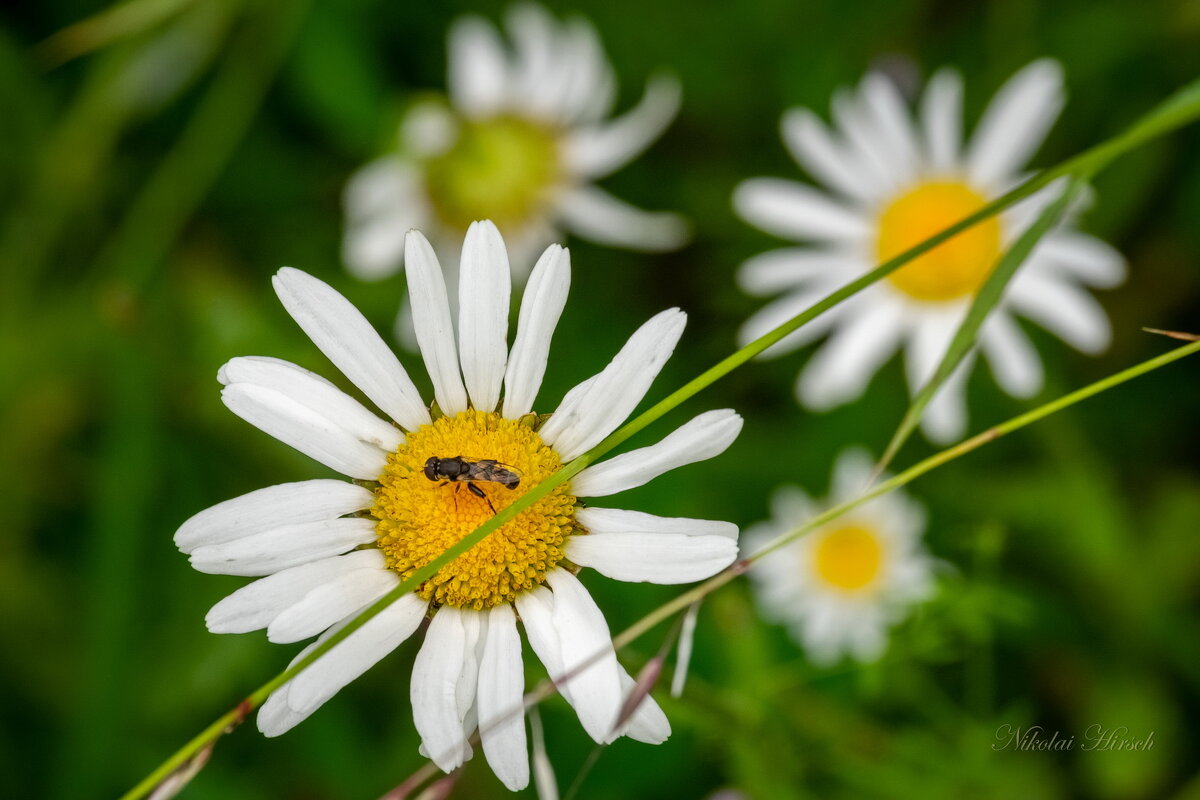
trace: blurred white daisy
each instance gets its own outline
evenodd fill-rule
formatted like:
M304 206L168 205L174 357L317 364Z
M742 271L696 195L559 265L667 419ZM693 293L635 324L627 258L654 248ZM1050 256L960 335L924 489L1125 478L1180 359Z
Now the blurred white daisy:
M345 195L347 223L343 249L346 266L359 278L376 279L397 272L403 259L405 233L413 227L426 231L446 270L452 298L457 274L456 249L467 226L475 219L492 219L508 239L517 277L522 280L535 254L560 237L559 228L601 244L650 251L675 249L687 241L687 224L676 214L646 212L628 205L593 184L627 164L655 141L677 113L680 91L676 80L662 76L650 82L640 103L620 117L610 118L615 95L615 79L593 27L578 16L560 23L536 4L514 6L507 16L510 50L490 23L472 14L456 20L449 35L449 104L431 98L414 104L402 122L397 150L365 166L350 180Z
M905 616L912 606L933 594L932 560L925 552L920 541L925 525L923 509L900 492L894 491L874 499L764 557L749 571L756 598L765 616L786 626L814 663L829 666L847 653L861 662L876 660L885 651L888 627ZM780 535L798 528L823 510L796 486L778 488L772 499L772 517L743 531L743 554L752 554ZM873 467L870 458L862 450L848 450L839 457L833 472L830 497L823 507L831 507L858 497L870 484Z
M678 308L662 312L640 327L604 370L571 390L548 418L532 414L554 328L566 301L570 277L569 252L555 245L547 249L532 271L511 351L507 344L511 270L503 241L492 223L475 223L463 243L457 349L442 271L426 238L414 231L408 235L406 261L420 347L439 411L432 414L394 354L354 307L331 287L299 270L282 269L273 281L284 307L335 366L386 415L383 419L329 382L299 366L269 357L234 358L219 371L223 401L236 415L352 480L321 479L268 487L214 506L183 523L174 540L198 570L261 578L220 601L206 616L210 631L230 634L266 628L269 640L286 644L333 631L560 467L602 441L637 406L681 337L686 317ZM550 676L558 678L599 654L598 660L559 688L595 741L610 742L618 733L655 744L668 738L669 722L649 698L619 733L613 729L632 679L618 664L604 617L575 574L584 566L618 580L681 583L705 578L733 562L738 528L726 522L653 516L635 511L581 506L575 498L607 496L644 483L668 470L720 454L736 437L743 421L731 409L704 412L657 443L588 467L361 627L269 698L258 715L259 730L273 737L291 728L409 637L431 615L410 687L414 718L426 754L448 772L472 756L468 738L478 727L488 762L508 788L521 788L529 779L522 705L524 678L518 620Z
M1056 119L1065 101L1060 66L1042 59L1021 70L997 93L965 148L961 143L961 79L955 71L943 70L931 79L914 122L895 86L881 74L868 74L856 90L840 90L832 100L834 132L807 109L791 109L782 119L782 136L793 157L829 191L784 179L756 178L743 182L734 193L734 208L748 221L768 232L807 243L758 255L742 265L738 278L745 291L762 296L785 293L751 317L740 332L743 342L759 337L837 288L973 212L1022 180L1021 170ZM821 411L858 398L881 365L903 346L908 383L914 393L933 373L976 292L1000 256L1063 187L1057 183L922 256L796 332L769 352L779 356L829 333L829 341L813 356L796 383L797 398L807 407ZM1107 348L1111 333L1107 315L1085 287L1113 287L1125 278L1124 260L1112 247L1065 224L1046 235L1009 285L1005 297L983 326L978 344L1001 388L1017 397L1033 396L1043 384L1042 362L1013 315L1025 316L1083 352L1095 354ZM958 369L928 407L921 424L929 437L943 442L961 436L966 426L964 391L973 356Z

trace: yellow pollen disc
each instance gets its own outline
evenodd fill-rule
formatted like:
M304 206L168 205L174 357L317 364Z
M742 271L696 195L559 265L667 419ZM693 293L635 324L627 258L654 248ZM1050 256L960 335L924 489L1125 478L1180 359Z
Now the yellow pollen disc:
M838 589L849 591L863 589L874 581L880 570L883 557L883 548L878 536L868 528L852 525L822 533L814 548L814 567L816 572L825 583Z
M441 221L452 229L464 230L475 220L490 219L503 229L526 223L540 211L559 176L558 138L552 129L518 117L501 116L490 119L460 122L455 143L445 152L429 160L424 166L425 184L434 210Z
M527 425L492 413L469 410L452 417L443 417L407 435L406 443L389 456L372 513L377 519L378 544L389 567L405 579L493 516L492 508L501 511L561 466L559 456ZM480 610L513 600L517 594L543 583L547 572L563 561L563 541L574 529L575 497L569 493L569 484L563 484L443 568L416 593L439 604ZM487 496L476 496L465 481L431 481L423 470L429 457L496 461L520 478L513 490L496 481L479 480L472 483Z
M1001 231L999 219L994 216L961 233L914 260L890 275L887 280L904 293L923 301L947 301L974 294L980 287L996 263L1001 251ZM986 198L961 182L926 182L898 196L887 205L878 219L877 256L881 263L911 248L985 205Z

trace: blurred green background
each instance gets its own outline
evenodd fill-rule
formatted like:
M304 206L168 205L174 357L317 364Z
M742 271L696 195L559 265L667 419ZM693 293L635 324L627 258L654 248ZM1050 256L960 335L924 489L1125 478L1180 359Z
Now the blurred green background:
M325 470L235 418L219 402L216 367L237 354L277 355L335 376L274 299L268 277L283 264L304 268L343 290L381 329L389 330L404 281L358 284L341 270L341 190L349 174L389 143L406 96L445 85L445 30L455 14L474 9L497 19L501 4L270 0L145 0L46 46L47 37L105 8L104 3L40 0L0 11L0 443L0 600L5 640L0 652L0 793L10 797L109 797L124 791L219 714L283 667L298 648L270 645L261 633L218 637L204 631L204 611L245 580L194 573L170 539L181 521L211 504L262 486L325 475ZM692 678L683 700L662 699L676 733L658 749L622 740L600 756L581 797L703 797L729 787L755 797L1200 797L1200 474L1196 460L1200 361L1176 364L991 446L915 483L910 491L930 508L929 548L951 565L938 598L896 631L888 655L877 665L815 670L780 629L758 622L744 582L725 587L702 608ZM644 318L674 304L691 314L685 339L651 393L658 398L731 351L736 327L759 304L734 289L733 271L745 257L780 244L734 218L728 198L739 179L755 175L798 176L776 133L781 112L802 103L826 115L831 92L880 63L916 77L948 63L964 70L969 121L1010 73L1042 54L1065 63L1070 103L1035 163L1044 167L1115 133L1200 71L1200 2L1007 1L977 4L900 0L715 3L571 2L597 25L621 82L619 108L633 103L653 69L673 69L685 86L682 114L656 146L604 185L640 207L683 210L696 224L695 242L678 253L647 257L571 241L575 279L539 410L600 367ZM1200 329L1200 131L1195 126L1124 158L1098 179L1095 205L1081 225L1126 253L1132 277L1101 298L1115 323L1114 347L1093 360L1030 328L1050 375L1042 401L1168 349L1139 326ZM735 406L748 420L742 437L723 458L677 471L621 498L627 508L751 523L766 516L766 498L777 482L796 482L823 496L832 459L848 443L881 450L906 402L899 361L890 362L861 401L829 414L803 413L791 400L791 381L809 351L745 368L674 413L638 446L702 409ZM266 740L250 724L219 743L212 762L185 792L187 798L376 798L422 765L407 703L411 642L282 739ZM993 751L996 728L1007 723L1078 735L1093 723L1155 734L1153 750L1129 753ZM565 790L592 749L567 706L557 697L542 707L551 757ZM616 632L680 590L612 582L593 573L584 576ZM969 386L973 430L1033 406L1004 396L980 368ZM453 796L508 796L477 755ZM623 655L634 668L655 652L666 630L657 630ZM933 452L914 439L899 464Z

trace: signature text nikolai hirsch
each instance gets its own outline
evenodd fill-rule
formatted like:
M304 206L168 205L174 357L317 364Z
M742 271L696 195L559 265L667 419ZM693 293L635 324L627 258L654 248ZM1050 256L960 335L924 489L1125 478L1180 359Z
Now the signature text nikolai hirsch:
M1090 752L1143 751L1152 749L1154 742L1154 730L1142 736L1133 735L1126 726L1107 727L1100 724L1093 724L1086 729L1082 736L1066 735L1059 731L1048 731L1041 725L1022 727L1005 724L998 727L995 734L996 741L990 746L996 751L1011 750L1032 752L1073 751Z

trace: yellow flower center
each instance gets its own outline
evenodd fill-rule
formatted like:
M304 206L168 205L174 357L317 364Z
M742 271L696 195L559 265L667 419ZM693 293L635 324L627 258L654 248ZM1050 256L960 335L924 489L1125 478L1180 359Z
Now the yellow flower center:
M855 591L865 588L874 581L880 570L883 557L883 546L874 531L858 525L850 525L822 533L814 549L814 568L819 577L830 586L846 591Z
M469 410L452 417L443 417L409 434L406 441L388 460L372 513L377 519L378 544L390 568L404 578L432 560L562 466L558 456L529 425L488 412ZM443 568L419 588L418 595L441 604L480 610L513 600L518 593L544 583L546 574L563 560L563 540L574 531L575 498L564 483ZM424 471L429 458L466 460L471 480L431 480ZM514 488L505 488L514 474L520 481ZM480 465L484 459L500 463Z
M548 199L548 192L559 177L558 141L554 131L546 126L512 116L500 116L480 121L460 121L456 141L449 149L426 162L424 171L427 190L437 217L448 227L464 230L475 220L490 219L502 229L519 226L534 217Z
M914 260L890 275L887 279L899 290L919 300L937 302L953 300L976 293L1001 255L1001 231L999 219L994 216L961 233ZM985 205L985 197L959 181L925 182L898 196L885 207L878 220L877 257L881 263L911 248Z

